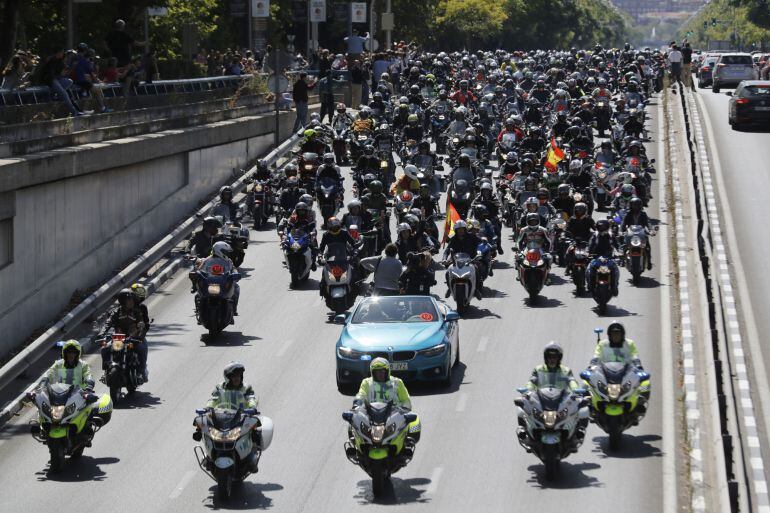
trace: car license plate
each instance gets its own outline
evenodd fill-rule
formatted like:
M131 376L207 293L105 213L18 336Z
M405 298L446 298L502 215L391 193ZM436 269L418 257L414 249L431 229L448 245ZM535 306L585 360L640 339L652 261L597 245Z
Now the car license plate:
M757 106L759 107L755 107L754 110L759 111L770 111L770 107L766 106Z
M391 370L396 371L404 371L408 370L408 363L406 362L394 362L389 366L391 366Z

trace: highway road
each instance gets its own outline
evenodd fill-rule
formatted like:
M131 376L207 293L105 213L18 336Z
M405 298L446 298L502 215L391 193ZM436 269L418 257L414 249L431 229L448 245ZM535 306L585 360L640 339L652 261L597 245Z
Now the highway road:
M510 243L488 285L493 292L475 305L460 323L462 362L450 389L410 386L414 406L423 420L423 434L412 463L394 476L390 496L374 503L368 477L345 459L343 448L347 429L339 414L351 404L351 397L339 394L335 385L334 345L341 327L327 322L326 309L317 291L317 271L304 289L291 291L274 230L252 232L245 262L238 321L212 346L201 342L202 328L196 324L187 272L181 272L148 302L155 323L150 334L150 382L117 408L110 423L98 434L80 462L68 462L60 475L46 475L48 451L30 437L26 424L34 413L31 408L0 431L0 458L7 471L0 473L0 511L98 511L106 507L118 511L162 512L214 509L269 509L276 512L376 511L397 508L402 511L553 512L611 505L626 513L662 511L663 423L661 413L661 328L661 294L669 294L668 286L660 274L660 242L654 238L656 267L637 289L630 286L628 271L622 270L621 292L603 319L596 315L591 297L575 298L560 268L539 307L527 307L524 288L514 280ZM653 375L652 403L647 418L625 436L621 452L609 454L607 437L594 425L589 426L584 446L563 463L561 479L546 483L542 464L532 455L526 454L516 441L515 388L525 383L533 367L542 361L542 346L554 339L565 347L565 363L578 372L588 363L594 344L593 327L605 327L613 319L621 320L638 344L646 367ZM198 468L193 454L192 423L195 408L203 405L215 384L222 380L222 367L231 360L240 360L259 397L261 411L276 421L274 443L262 457L260 472L235 489L233 498L223 504L214 499L215 484ZM649 208L652 218L660 218L657 193ZM651 107L653 139L657 128L656 107ZM88 357L97 375L101 372L97 356ZM760 260L764 244L747 253ZM651 158L658 155L654 142L647 150ZM433 290L443 297L442 283ZM739 209L749 217L753 209Z

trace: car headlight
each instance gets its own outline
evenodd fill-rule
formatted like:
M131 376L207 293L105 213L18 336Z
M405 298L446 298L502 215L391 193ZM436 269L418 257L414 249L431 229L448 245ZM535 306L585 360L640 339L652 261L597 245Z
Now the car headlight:
M360 352L344 346L341 346L337 348L338 357L339 356L343 358L358 360L364 353Z
M209 432L211 437L213 441L222 442L232 442L237 440L241 435L242 428L240 426L228 431L221 431L215 428L209 428Z
M65 406L61 405L59 406L53 406L51 409L51 414L50 416L53 422L58 422L62 420L65 409Z
M221 286L218 284L210 284L208 287L208 294L211 295L219 295L221 292Z
M448 344L442 343L423 350L418 351L418 354L425 357L433 357L438 356L442 354L446 351L447 345Z

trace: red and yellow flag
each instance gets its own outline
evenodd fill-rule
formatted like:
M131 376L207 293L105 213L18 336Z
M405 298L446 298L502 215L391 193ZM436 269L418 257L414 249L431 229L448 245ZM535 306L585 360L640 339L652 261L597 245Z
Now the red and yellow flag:
M552 138L550 146L548 150L547 157L545 164L546 169L551 173L556 172L558 167L558 163L565 158L565 154L563 150L557 146L555 139L556 138Z
M461 217L453 205L450 200L449 195L447 195L446 215L445 222L444 231L442 241L442 245L446 244L447 239L454 235L454 224L461 219Z

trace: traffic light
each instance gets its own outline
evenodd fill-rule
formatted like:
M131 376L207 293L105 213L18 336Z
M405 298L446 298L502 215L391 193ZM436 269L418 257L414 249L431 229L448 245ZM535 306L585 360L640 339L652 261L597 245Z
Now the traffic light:
M706 30L708 27L708 23L709 22L705 21L704 20L703 25L704 30Z
M711 21L711 25L715 27L717 26L717 20L716 18L712 18Z

